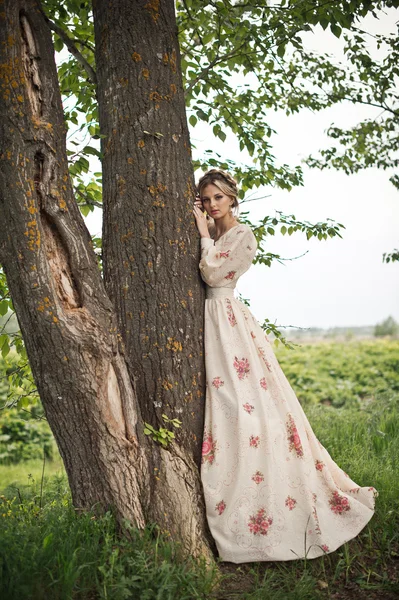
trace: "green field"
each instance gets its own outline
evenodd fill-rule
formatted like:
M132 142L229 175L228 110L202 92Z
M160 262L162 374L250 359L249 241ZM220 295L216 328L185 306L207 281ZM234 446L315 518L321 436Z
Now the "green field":
M382 340L341 344L325 343L307 345L292 351L279 348L276 355L302 402L317 436L339 465L360 485L373 485L380 492L376 502L376 514L359 536L333 553L315 560L235 565L221 563L217 569L207 569L206 565L181 559L178 547L163 539L155 527L150 527L142 534L131 527L132 539L120 538L111 512L99 519L92 514L75 514L65 474L57 454L54 461L46 460L43 483L41 460L23 461L13 465L0 465L0 523L0 597L5 600L124 599L184 599L311 600L322 598L345 600L352 598L390 600L399 596L399 398L398 381L399 341Z

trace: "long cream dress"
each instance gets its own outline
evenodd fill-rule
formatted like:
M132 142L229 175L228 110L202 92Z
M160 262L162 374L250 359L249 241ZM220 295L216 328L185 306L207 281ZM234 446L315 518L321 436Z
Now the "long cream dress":
M200 273L206 284L205 319L206 408L202 452L201 476L205 498L208 523L222 560L237 563L257 561L285 561L300 558L314 558L333 551L359 533L373 516L376 492L375 487L360 487L335 463L316 437L294 392L280 367L268 338L247 306L233 296L238 278L251 267L257 248L256 238L247 224L239 224L229 230L215 242L209 238L201 238Z

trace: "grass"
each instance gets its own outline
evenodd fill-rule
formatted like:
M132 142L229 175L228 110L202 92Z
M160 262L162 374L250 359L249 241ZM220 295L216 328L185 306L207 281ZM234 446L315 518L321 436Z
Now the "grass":
M140 532L126 522L126 527L130 531L131 539L119 536L113 515L109 512L97 519L91 512L77 514L72 505L68 484L65 475L54 475L47 481L40 509L40 483L31 478L29 484L21 489L21 499L6 492L2 498L1 517L3 521L0 533L0 597L4 600L38 600L95 599L123 600L127 598L153 599L157 598L189 600L209 597L216 580L216 572L208 569L204 563L180 559L178 546L165 541L154 526Z
M0 464L0 490L2 494L7 487L11 489L19 486L23 482L27 482L30 476L37 481L41 479L43 468L43 461L40 459L34 459L14 464L6 465ZM58 451L54 451L55 459L51 461L46 461L45 466L45 477L47 480L49 476L65 472L63 463Z
M310 403L305 409L315 433L334 459L358 485L375 487L380 493L376 501L376 514L360 534L335 552L317 559L285 562L241 564L220 563L218 570L207 569L204 563L182 559L178 546L163 538L155 526L150 526L142 533L129 525L131 539L120 537L112 513L97 519L92 513L78 514L73 508L66 476L60 461L46 462L44 482L41 487L42 465L38 460L7 467L0 466L0 488L4 496L0 499L0 597L4 600L98 600L152 599L279 600L312 600L323 599L346 600L392 600L399 597L399 393L392 390L366 396L341 408Z

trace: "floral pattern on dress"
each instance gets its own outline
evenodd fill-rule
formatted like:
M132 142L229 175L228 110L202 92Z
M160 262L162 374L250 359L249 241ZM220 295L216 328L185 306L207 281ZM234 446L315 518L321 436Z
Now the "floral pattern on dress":
M226 504L224 500L220 500L216 505L215 509L218 513L219 516L223 514L223 513L226 508Z
M248 414L252 414L253 410L254 412L255 407L247 402L248 403L246 403L242 405L244 409Z
M297 503L297 500L288 495L286 499L285 500L285 506L289 508L290 511L294 509Z
M213 439L212 434L205 431L203 440L202 449L202 464L207 463L212 465L215 459L215 455L217 450L217 441Z
M269 362L265 356L265 349L262 347L258 347L257 350L258 350L258 354L262 359L268 370L270 373L272 370L271 363Z
M253 515L251 515L248 524L249 532L256 536L261 535L267 535L269 529L273 522L273 517L267 516L265 508L261 508Z
M313 501L312 513L314 520L315 528L315 532L319 535L321 534L320 523L319 525L319 520L316 508L317 495L314 493L312 493Z
M216 389L218 389L222 386L224 385L224 381L222 380L220 376L218 376L213 379L212 384Z
M233 327L238 324L232 307L231 300L228 298L226 298L227 310L228 319L231 326Z
M350 506L348 498L345 497L339 494L339 492L335 490L332 494L329 503L331 510L336 514L342 514L350 510Z
M208 523L222 561L241 563L264 561L287 561L300 558L314 558L334 550L356 536L373 516L376 491L373 487L358 487L356 482L349 480L334 462L315 435L293 390L284 375L263 329L242 300L234 298L234 290L241 275L249 269L256 252L256 241L250 228L243 224L229 231L215 242L208 238L201 238L200 274L207 287L207 298L205 304L204 350L207 379L204 430L204 455L201 473ZM243 412L245 402L256 407L252 415ZM304 548L304 534L310 532L311 536ZM228 319L230 305L236 320ZM339 500L339 496L349 497L349 504ZM311 495L317 491L317 502ZM331 495L336 489L340 495Z
M258 448L260 444L260 440L259 436L257 436L251 435L249 439L249 446L254 448Z
M290 413L288 416L288 421L286 422L286 426L288 434L289 450L295 454L298 458L302 458L304 454L302 445L298 431L294 419Z
M229 271L227 275L226 274L225 279L230 280L232 280L233 279L236 272L237 271L231 270L233 271Z
M219 256L222 258L228 258L231 250L229 249L225 251L220 251Z
M236 370L239 379L241 380L249 376L250 371L250 367L248 359L243 357L240 361L236 355L234 360L233 365Z
M258 470L254 473L254 474L251 479L258 485L264 481L264 476L262 472Z

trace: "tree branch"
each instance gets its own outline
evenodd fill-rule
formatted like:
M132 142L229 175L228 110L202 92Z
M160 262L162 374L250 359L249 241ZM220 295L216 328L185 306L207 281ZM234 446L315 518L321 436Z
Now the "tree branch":
M62 28L48 18L41 6L38 7L48 25L50 29L56 33L62 40L70 52L82 66L85 70L88 75L90 81L97 87L97 79L96 74L93 68L77 48L74 42Z

